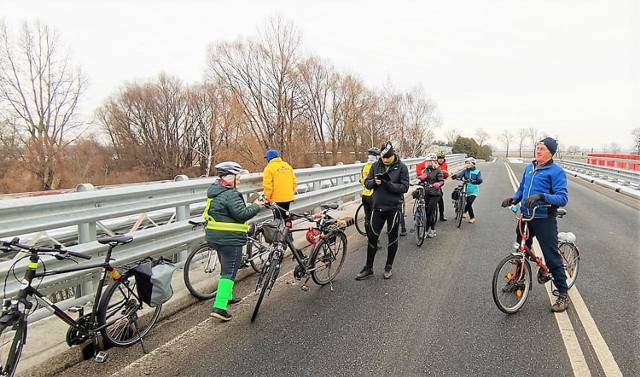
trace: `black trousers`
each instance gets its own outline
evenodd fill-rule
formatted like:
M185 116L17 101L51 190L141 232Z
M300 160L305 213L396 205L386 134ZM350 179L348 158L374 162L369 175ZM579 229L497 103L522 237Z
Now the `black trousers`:
M392 265L398 248L398 240L400 217L402 214L400 209L391 211L382 211L374 209L371 214L370 223L370 230L367 235L368 241L366 267L373 268L373 265L377 249L378 240L385 223L387 224L388 244L386 265Z

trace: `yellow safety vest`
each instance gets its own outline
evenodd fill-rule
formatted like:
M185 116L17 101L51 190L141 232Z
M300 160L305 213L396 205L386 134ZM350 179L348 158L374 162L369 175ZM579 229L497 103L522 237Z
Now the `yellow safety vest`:
M367 164L362 168L360 176L360 183L364 184L364 182L369 173L370 170L372 166L372 164ZM368 189L365 187L360 195L365 196L369 196L373 195L373 189Z
M213 198L208 198L207 203L205 207L203 216L207 223L207 229L212 230L220 231L237 232L242 232L247 233L249 228L249 220L244 223L237 223L216 221L212 216L208 214L209 209Z

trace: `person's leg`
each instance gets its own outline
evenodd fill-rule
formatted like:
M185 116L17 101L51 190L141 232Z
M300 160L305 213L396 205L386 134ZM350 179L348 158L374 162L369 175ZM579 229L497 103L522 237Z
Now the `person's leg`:
M372 209L372 197L370 196L362 196L362 201L365 218L364 221L365 227L365 231L368 235L369 232L370 222L370 220Z
M367 254L366 263L364 267L356 277L356 280L362 280L372 275L373 275L373 265L375 258L379 236L383 228L385 220L380 211L372 210L370 221L370 230L367 234L367 238L368 242L367 247Z
M440 221L447 221L447 220L444 214L444 197L445 196L441 195L439 200L438 203L439 217Z
M475 223L475 216L472 205L476 198L475 194L470 196L467 196L466 201L465 213L466 212L468 212L469 216L469 222L473 223L474 221Z
M435 225L437 221L436 213L439 197L435 196L427 196L425 200L426 200L427 223L427 228L435 232Z
M387 224L387 230L389 242L388 245L388 249L386 265L389 266L393 265L394 260L397 252L398 246L399 220L402 215L401 211L387 211L383 212L385 220Z
M216 249L220 263L221 272L218 284L216 296L213 306L212 316L227 321L231 319L231 315L226 311L228 303L232 298L233 294L234 281L242 256L242 246L234 245L227 245L211 244Z
M287 217L286 212L289 211L291 202L276 202L276 204L280 207L276 213L276 218L283 219L284 221Z
M553 283L558 291L558 298L550 309L555 312L562 312L568 308L570 301L568 294L568 287L566 281L566 275L564 269L563 261L558 249L557 228L557 221L555 217L550 218L538 219L533 220L537 239L543 254L547 266L553 278Z

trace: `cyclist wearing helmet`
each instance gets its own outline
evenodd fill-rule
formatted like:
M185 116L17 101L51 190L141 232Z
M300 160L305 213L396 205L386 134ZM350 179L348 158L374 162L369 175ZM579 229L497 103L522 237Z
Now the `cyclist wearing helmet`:
M435 225L437 221L436 212L438 202L442 196L442 190L441 188L444 184L443 174L439 166L436 155L433 153L429 153L425 160L426 166L419 178L421 181L426 183L425 188L425 201L427 216L427 228L428 228L426 236L430 238L436 237Z
M446 160L444 151L440 151L436 153L437 160L439 167L443 174L443 178L446 180L449 176L448 167ZM438 203L439 217L440 221L448 221L444 214L444 195L441 195L440 199Z
M263 203L257 201L247 206L241 193L235 189L240 181L240 175L243 171L242 167L236 162L229 161L216 164L216 175L220 178L208 188L207 195L207 201L203 216L207 222L206 241L217 251L221 270L215 299L213 305L211 316L226 321L231 320L231 315L227 310L227 305L240 302L240 298L233 298L234 281L242 256L242 249L247 241L248 220L257 215Z
M373 189L369 189L364 187L361 193L362 200L365 217L365 230L368 235L369 231L369 222L371 214L373 202L372 197L373 193ZM360 176L359 182L364 185L365 180L368 175L370 170L372 166L379 158L380 153L380 149L375 147L371 147L367 152L367 163L363 167L361 171Z
M387 224L388 244L388 252L383 277L388 280L393 275L391 270L398 247L398 235L403 198L409 187L409 175L407 166L403 163L395 153L391 142L386 142L381 149L381 158L373 164L365 181L365 187L373 190L372 198L373 206L369 226L366 265L356 276L356 280L363 280L373 275L373 266L379 237L385 224Z
M264 195L271 200L277 203L280 208L276 214L277 217L284 218L286 213L290 208L290 203L294 200L294 196L297 186L297 179L292 167L280 157L278 151L271 149L265 153L265 160L268 162L263 171L263 185Z
M469 223L475 224L476 220L472 205L479 193L478 185L482 183L482 179L481 172L476 167L476 159L472 157L465 158L465 170L453 175L451 179L458 180L463 178L467 180L467 195L463 218L467 218L467 212L469 217Z

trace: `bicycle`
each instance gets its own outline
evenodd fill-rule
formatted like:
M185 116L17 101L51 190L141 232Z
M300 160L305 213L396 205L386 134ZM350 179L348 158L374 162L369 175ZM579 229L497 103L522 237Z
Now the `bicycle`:
M459 180L463 181L453 190L452 196L455 214L455 219L457 222L457 227L459 228L461 227L462 219L464 214L464 210L466 205L467 191L467 184L468 180L463 177L462 176ZM458 198L454 198L455 195Z
M99 239L98 243L110 245L103 263L85 266L79 266L48 271L41 256L48 255L60 260L77 258L92 259L89 255L64 249L58 245L51 247L43 247L20 244L18 238L8 241L1 241L0 248L1 252L23 252L29 255L15 261L5 279L5 285L10 272L15 272L16 264L21 260L28 258L29 262L17 298L11 299L4 298L0 320L1 347L10 344L8 353L0 352L0 376L11 376L15 373L27 336L28 317L34 309L34 303L29 298L35 299L37 303L49 309L52 313L70 326L66 336L66 341L69 346L79 345L89 340L92 341L95 362L105 362L108 356L107 351L101 350L97 339L100 333L108 345L123 347L139 342L146 354L143 338L151 329L158 319L162 308L161 304L151 308L152 312L142 315L146 304L138 297L133 269L144 261L137 262L119 271L110 264L112 251L117 246L127 244L134 239L130 236L119 236ZM33 285L34 280L49 276L81 271L96 269L102 269L90 314L85 314L82 305L69 308L70 313L78 313L78 319L73 318L52 302ZM111 281L103 291L107 278ZM41 265L43 270L37 271Z
M518 230L521 236L521 242L514 245L516 251L504 258L498 265L493 275L492 292L494 301L498 308L505 313L510 314L517 312L524 304L530 291L532 281L531 268L528 260L535 262L539 267L537 277L538 283L543 284L553 280L548 268L540 257L536 256L526 243L529 238L528 223L535 215L536 210L540 208L550 208L552 205L542 205L534 207L530 218L525 218L521 212L518 216ZM563 260L568 289L574 285L577 277L580 259L579 250L575 242L575 236L571 233L563 233L569 237L559 237L559 251ZM559 208L556 213L561 219L566 213L565 209ZM512 205L512 211L517 212L517 207Z
M416 244L417 246L421 246L425 240L427 228L427 216L425 196L426 195L424 186L427 184L424 182L414 183L409 186L418 186L416 190L412 193L412 197L415 199L413 208L414 228L414 233Z
M365 217L364 206L362 202L357 208L355 213L354 220L355 227L358 233L364 236L367 236L365 223L366 223ZM406 205L405 207L404 196L403 198L401 210L401 217L402 215L401 221L403 220L406 212L405 211Z
M286 249L290 249L297 264L293 272L294 278L298 280L306 278L301 288L304 292L309 290L307 283L310 277L318 285L324 285L329 284L333 292L332 283L340 271L346 257L347 245L347 237L344 230L355 222L352 218L335 219L328 214L329 210L338 208L338 204L332 203L322 204L322 212L314 215L308 213L298 214L288 211L286 220L273 220L268 227L263 227L265 238L272 242L269 247L269 255L265 266L258 279L255 290L259 295L252 315L251 322L255 321L261 304L264 298L273 288L279 273ZM305 231L307 240L311 243L312 249L309 257L305 257L302 251L293 245L291 233ZM292 223L293 219L303 219L314 224L313 226L304 228L293 228ZM274 212L280 208L275 202L266 201L265 205L269 206Z
M185 262L183 273L183 277L187 288L191 294L201 300L207 300L215 297L217 288L214 279L219 273L217 251L210 244L205 241L200 244L190 252ZM250 266L258 273L262 272L265 263L269 252L268 248L264 244L264 239L262 227L267 221L256 224L252 224L247 235L248 241L242 256L242 262L238 268L241 269ZM188 221L195 227L206 226L206 222Z

